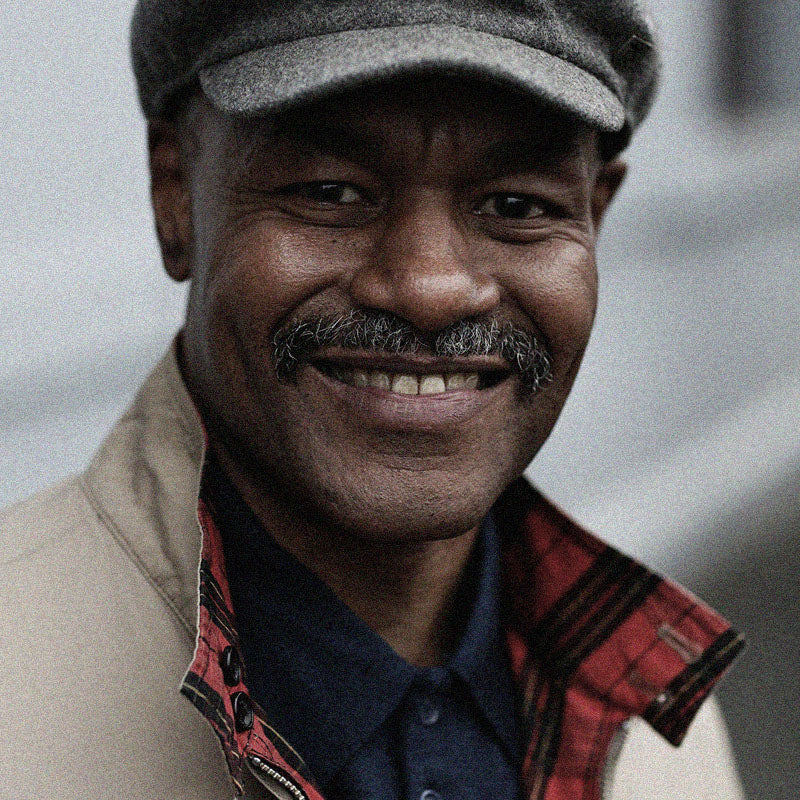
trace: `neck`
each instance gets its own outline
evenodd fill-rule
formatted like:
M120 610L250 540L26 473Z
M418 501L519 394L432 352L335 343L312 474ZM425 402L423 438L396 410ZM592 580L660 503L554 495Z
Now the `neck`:
M224 447L215 446L214 450L222 466L245 501L277 542L326 583L345 604L409 663L422 667L444 663L455 647L461 633L460 594L464 576L478 532L476 528L448 540L390 542L347 534L309 522L288 504L280 502L270 488L255 481L230 458Z

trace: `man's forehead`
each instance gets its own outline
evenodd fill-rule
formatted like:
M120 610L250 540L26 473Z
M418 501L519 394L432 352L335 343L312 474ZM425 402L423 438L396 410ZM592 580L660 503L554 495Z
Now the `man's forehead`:
M463 81L432 79L389 84L334 95L323 101L291 110L275 117L242 121L236 126L244 147L269 150L279 143L322 154L372 163L420 158L438 152L455 152L466 158L479 159L487 171L502 172L533 161L543 167L555 167L564 162L572 162L594 152L595 134L590 128L537 102L509 91Z

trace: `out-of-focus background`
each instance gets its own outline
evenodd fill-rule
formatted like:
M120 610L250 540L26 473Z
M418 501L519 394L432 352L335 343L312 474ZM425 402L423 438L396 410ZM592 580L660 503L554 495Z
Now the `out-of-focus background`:
M800 4L795 0L655 0L650 3L665 48L666 76L656 109L628 154L631 175L606 225L600 251L602 293L596 332L573 396L551 439L529 471L534 480L567 510L613 543L691 586L749 634L750 646L720 691L748 795L761 800L796 800L800 795L800 246ZM160 268L148 205L144 131L128 66L126 35L131 3L43 0L0 5L0 249L4 262L0 292L0 507L83 466L179 325L186 288L170 284Z

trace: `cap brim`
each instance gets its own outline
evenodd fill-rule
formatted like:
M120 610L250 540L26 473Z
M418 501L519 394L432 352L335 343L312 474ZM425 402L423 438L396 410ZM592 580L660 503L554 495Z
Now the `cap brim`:
M247 52L200 70L199 77L204 92L213 104L226 113L242 116L257 116L276 112L369 82L396 77L409 72L445 71L451 73L482 77L520 90L604 132L619 132L625 124L625 110L613 91L594 76L572 63L514 40L452 25L415 25L411 26L345 31L282 43Z

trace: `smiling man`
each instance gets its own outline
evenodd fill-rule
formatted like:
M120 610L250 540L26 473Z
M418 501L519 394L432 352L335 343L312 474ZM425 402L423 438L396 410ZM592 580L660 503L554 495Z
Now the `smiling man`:
M8 730L2 797L251 798L366 800L741 798L722 722L709 692L742 646L728 624L694 597L583 532L520 477L551 431L572 386L590 335L597 301L596 238L605 212L625 174L619 155L652 101L658 62L649 23L634 2L375 2L189 2L141 0L132 23L134 64L149 131L153 207L164 264L172 279L191 282L184 328L85 473L6 512L2 520L3 606L14 612L3 626L3 724Z

